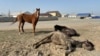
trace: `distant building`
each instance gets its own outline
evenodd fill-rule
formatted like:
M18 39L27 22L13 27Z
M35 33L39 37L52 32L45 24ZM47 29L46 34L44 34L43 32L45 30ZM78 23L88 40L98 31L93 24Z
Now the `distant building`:
M33 14L31 13L28 11L22 13L27 14Z
M68 14L68 17L74 17L74 18L78 16L75 14Z
M14 17L18 17L16 16L22 13L20 12L14 12L10 14Z
M63 13L61 17L65 17L65 15Z
M69 15L70 14L65 14L64 17L68 17Z
M77 17L77 14L68 14L64 15L64 17L75 18Z
M28 11L24 12L20 11L22 12L15 12L10 14L14 17L18 17L16 16L22 13L29 14L33 14Z
M90 18L95 19L100 19L100 16L93 16Z
M79 19L85 19L83 18L91 17L91 13L78 13L77 16L81 18Z
M6 14L0 14L0 17L8 17L8 15Z
M52 15L53 16L61 17L62 16L60 12L58 11L48 11L47 13Z
M40 13L40 17L51 17L52 15L48 13Z
M91 17L91 14L89 13L78 13L77 16L84 17Z

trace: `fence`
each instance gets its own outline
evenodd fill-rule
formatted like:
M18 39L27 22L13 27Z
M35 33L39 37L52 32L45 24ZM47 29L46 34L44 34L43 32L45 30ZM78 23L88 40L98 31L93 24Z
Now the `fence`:
M13 17L0 17L0 22L11 22L15 20L15 18ZM58 17L41 17L40 16L39 21L47 21L54 20L58 20Z

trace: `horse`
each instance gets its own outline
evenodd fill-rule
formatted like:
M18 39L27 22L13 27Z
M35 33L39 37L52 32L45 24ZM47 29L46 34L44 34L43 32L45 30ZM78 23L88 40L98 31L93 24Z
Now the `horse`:
M68 29L68 27L59 25L54 25L54 27L55 31L60 30L58 31L62 31L62 29Z
M91 51L95 49L94 46L94 44L88 40L82 41L74 40L72 39L71 43L72 41L72 47L75 48L83 48L89 51Z
M33 47L36 49L40 47L39 46L43 45L41 44L52 43L56 45L62 46L61 49L64 49L68 51L66 52L71 52L75 51L76 48L83 48L89 51L95 50L94 49L94 44L88 40L82 41L78 41L71 38L67 38L70 36L68 36L62 32L60 31L55 31L48 34L48 35L39 41L34 44L33 43Z
M59 31L63 32L71 37L72 36L80 36L79 32L78 34L77 31L75 29L64 26L60 25L54 25L54 27L55 31Z
M19 21L19 27L18 25L19 31L19 35L22 30L23 33L24 31L24 29L23 29L25 22L32 23L33 27L33 33L35 33L35 29L39 18L40 12L40 8L36 8L36 9L35 13L31 14L27 14L23 13L18 15L15 20L12 24L16 23L15 22ZM20 29L21 27L21 30Z

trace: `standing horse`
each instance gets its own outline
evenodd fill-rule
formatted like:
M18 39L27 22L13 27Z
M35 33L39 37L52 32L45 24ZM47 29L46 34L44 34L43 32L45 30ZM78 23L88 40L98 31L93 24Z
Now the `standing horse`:
M21 31L24 32L24 28L23 30L24 24L25 22L32 23L33 27L33 33L35 33L36 24L37 24L39 18L40 12L40 8L36 8L36 12L30 15L28 14L23 13L18 15L16 18L15 22L12 23L14 23L18 21L19 21L19 27L18 25L19 31L19 35ZM20 28L21 28L21 29L20 30Z

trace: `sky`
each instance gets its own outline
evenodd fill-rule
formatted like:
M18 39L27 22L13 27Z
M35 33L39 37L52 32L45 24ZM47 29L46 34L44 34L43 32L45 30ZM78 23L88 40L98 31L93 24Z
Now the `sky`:
M32 13L33 11L34 13L35 8L40 8L42 14L43 13L44 13L48 11L53 11L51 10L56 11L56 10L63 14L68 14L73 13L77 14L75 13L92 13L98 15L100 15L100 0L0 0L0 13L8 13L9 9L11 13L12 12L23 11L28 11Z

